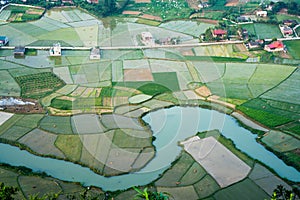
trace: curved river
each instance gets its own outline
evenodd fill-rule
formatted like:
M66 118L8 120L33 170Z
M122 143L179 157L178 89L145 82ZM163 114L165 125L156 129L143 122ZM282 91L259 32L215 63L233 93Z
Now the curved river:
M227 138L233 140L237 148L248 154L253 158L259 160L275 170L280 176L296 182L300 182L300 174L295 168L288 166L281 160L272 153L256 142L256 136L244 128L239 126L236 120L232 117L222 113L212 110L205 109L197 107L171 107L173 108L163 109L149 113L143 117L143 120L150 125L156 139L153 143L157 150L156 155L141 171L134 173L111 177L104 177L96 174L88 168L73 163L55 159L36 156L18 148L5 144L0 144L0 162L9 164L15 166L24 166L30 168L34 171L39 172L45 172L53 177L63 180L77 182L81 182L84 186L92 185L100 187L106 191L113 191L121 189L126 189L132 186L139 185L145 185L156 179L165 171L181 152L182 148L178 146L178 142L194 135L199 131L203 131L217 129Z

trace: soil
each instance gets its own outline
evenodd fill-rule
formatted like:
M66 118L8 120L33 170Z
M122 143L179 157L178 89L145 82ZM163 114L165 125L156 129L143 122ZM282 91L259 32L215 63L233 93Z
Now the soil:
M151 3L151 0L135 0L135 3Z
M206 19L196 19L199 21L206 23L215 24L213 25L218 25L219 24L218 20Z
M162 21L162 18L158 16L148 15L149 14L144 14L140 17L142 18L151 20Z
M211 92L206 86L202 86L202 87L196 89L195 92L201 96L206 97L210 96L211 95L213 94Z
M228 2L227 2L225 6L236 6L239 2L239 0L232 0Z
M128 10L124 11L123 10L122 14L133 15L138 15L142 13L138 11L126 11Z
M151 72L150 69L125 69L124 72L124 81L153 81L153 77Z
M14 113L28 114L37 113L45 113L45 111L41 105L37 100L33 99L18 98L16 99L21 100L25 102L31 102L35 104L33 105L16 105L4 106L0 107L4 109L4 111ZM5 97L0 98L0 99L4 99Z

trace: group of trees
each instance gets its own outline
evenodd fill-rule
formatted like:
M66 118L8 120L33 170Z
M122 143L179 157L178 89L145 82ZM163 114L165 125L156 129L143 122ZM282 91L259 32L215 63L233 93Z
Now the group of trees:
M276 13L283 9L287 9L288 14L296 15L300 15L300 4L294 1L282 2L284 1L278 1L280 2L272 3L271 2L272 8L272 12L275 13Z
M15 3L32 5L44 7L44 8L49 9L53 7L62 6L77 6L87 10L93 14L99 16L99 17L104 16L109 16L114 14L118 12L117 4L116 0L99 0L99 3L89 3L85 0L73 0L73 4L68 2L63 3L62 0L52 1L28 0L25 3L21 0L12 0L9 2Z

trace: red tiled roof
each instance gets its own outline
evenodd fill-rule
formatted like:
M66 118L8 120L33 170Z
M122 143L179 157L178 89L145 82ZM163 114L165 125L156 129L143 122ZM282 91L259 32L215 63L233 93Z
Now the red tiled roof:
M284 46L282 42L280 41L276 41L272 43L267 46L271 49L282 48L284 47Z
M223 35L227 33L227 31L225 30L219 29L217 29L213 31L214 35Z

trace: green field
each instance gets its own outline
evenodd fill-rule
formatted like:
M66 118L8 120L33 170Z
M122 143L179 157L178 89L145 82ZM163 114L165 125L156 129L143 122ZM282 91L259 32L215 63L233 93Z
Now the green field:
M299 104L300 101L299 88L298 86L300 81L300 69L296 69L288 78L276 87L269 91L263 94L262 97L268 99L276 100L293 104Z
M16 82L8 71L1 70L0 77L0 95L3 96L19 96L21 92L21 89L17 82Z
M16 81L17 81L21 88L21 96L24 97L39 98L47 95L62 87L65 83L52 73L48 72L44 72L44 73L35 74L20 76L16 77Z
M179 21L172 21L161 24L159 27L167 29L174 31L183 33L191 35L195 37L199 37L199 35L203 34L208 28L213 27L213 26L214 25L205 23L193 21L183 21L177 20Z
M253 99L249 101L248 101L237 108L252 118L267 126L273 127L297 120L299 116L299 113L296 113L288 109L285 110L281 108L277 108L270 105L266 100L260 99Z
M249 179L247 179L243 181L218 192L214 195L214 198L217 200L231 200L235 198L235 197L239 197L243 196L244 198L242 199L250 199L248 200L255 199L268 199L269 197L267 194L252 181Z
M242 25L242 27L246 29L250 34L254 36L255 39L264 39L281 38L282 36L282 35L280 31L278 26L276 25L260 23L253 23L255 24L250 24Z
M289 54L295 59L300 59L300 41L298 40L294 41L285 41L284 43L286 46Z
M49 116L45 116L40 122L40 128L47 131L58 134L73 134L72 128L71 125L71 118L69 117L50 116Z

